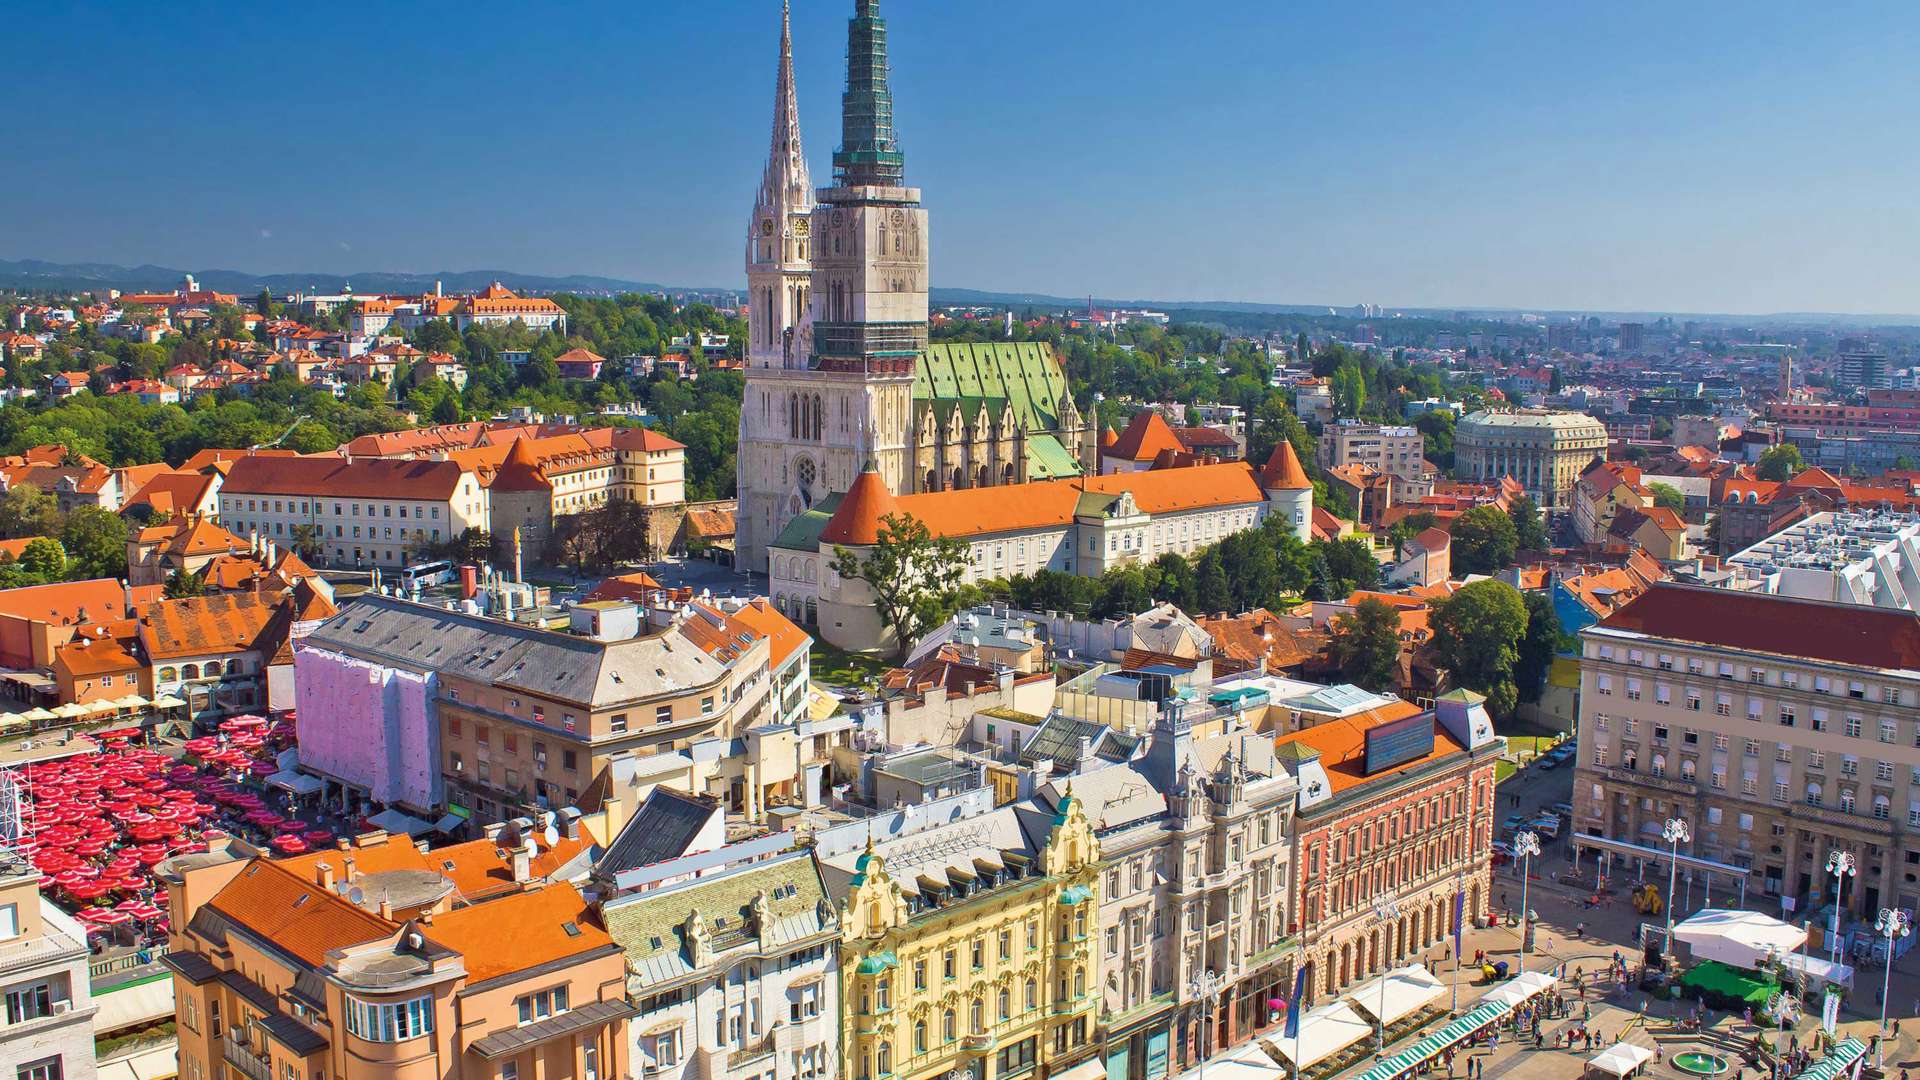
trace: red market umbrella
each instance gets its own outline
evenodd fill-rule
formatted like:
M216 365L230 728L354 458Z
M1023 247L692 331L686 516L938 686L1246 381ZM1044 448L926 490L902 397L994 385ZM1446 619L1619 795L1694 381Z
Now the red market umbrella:
M285 854L294 856L305 852L309 849L306 841L294 834L282 834L273 838L270 845Z
M335 836L331 831L323 829L313 829L304 833L304 839L313 845L325 845L333 842Z

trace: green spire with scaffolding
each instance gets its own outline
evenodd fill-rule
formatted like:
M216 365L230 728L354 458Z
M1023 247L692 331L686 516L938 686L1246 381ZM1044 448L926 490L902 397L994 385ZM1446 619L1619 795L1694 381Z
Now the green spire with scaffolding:
M836 181L843 186L904 186L904 157L895 143L888 66L885 22L880 18L878 0L856 0L856 14L849 22L848 73L843 99L843 141L832 157Z

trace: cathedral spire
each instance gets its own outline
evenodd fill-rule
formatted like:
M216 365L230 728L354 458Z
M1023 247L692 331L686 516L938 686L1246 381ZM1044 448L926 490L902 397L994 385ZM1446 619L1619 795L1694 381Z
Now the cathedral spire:
M856 0L856 14L849 22L848 73L843 98L842 144L832 157L837 182L846 187L869 186L899 187L904 185L904 160L894 137L885 23L880 17L878 0Z
M783 203L789 206L804 206L809 199L811 185L802 145L795 87L789 1L783 0L782 27L770 150L757 200L757 209L763 212L773 211Z

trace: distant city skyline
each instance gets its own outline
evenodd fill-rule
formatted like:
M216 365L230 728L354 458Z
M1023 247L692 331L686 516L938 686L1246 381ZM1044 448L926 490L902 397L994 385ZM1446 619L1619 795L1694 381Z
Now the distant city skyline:
M1626 311L1910 313L1920 311L1920 223L1910 185L1920 151L1900 137L1920 96L1920 75L1896 60L1920 32L1920 13L1895 5L1858 5L1842 15L1788 4L1618 5L1582 12L1515 4L1451 11L1409 5L1285 7L1219 0L1184 20L1145 0L883 4L891 29L896 115L909 181L927 192L934 287L1180 301ZM158 25L131 4L45 11L13 28L15 167L0 177L0 258L229 268L262 273L486 268L739 288L742 240L770 124L779 2L724 0L644 11L599 4L527 17L351 4L288 11L223 5ZM798 0L793 23L803 132L816 183L831 175L850 0ZM117 19L139 19L139 34L110 32Z

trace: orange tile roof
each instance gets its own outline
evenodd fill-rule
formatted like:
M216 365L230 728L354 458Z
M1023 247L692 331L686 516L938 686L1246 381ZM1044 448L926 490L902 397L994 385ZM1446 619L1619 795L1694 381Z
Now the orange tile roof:
M12 539L0 540L0 555L10 556L17 561L23 555L27 546L39 539L48 539L43 537L24 537Z
M1312 487L1296 452L1289 441L1282 439L1278 443L1268 461L1261 471L1259 481L1261 488L1265 490L1295 490L1308 489Z
M212 475L197 472L165 470L142 483L122 507L142 505L170 513L186 513L198 509L205 498L212 483Z
M310 966L323 967L329 952L381 939L397 931L398 925L362 909L317 885L309 866L304 875L291 863L256 858L212 898L209 905L255 934L267 939ZM336 873L341 873L339 852L325 852L322 857L333 856Z
M53 668L75 677L87 677L102 674L139 670L143 665L128 649L131 642L112 635L103 637L78 637L55 650Z
M278 600L251 593L229 593L157 602L148 609L142 622L141 639L150 661L186 656L215 655L263 648L263 634L276 612Z
M734 619L761 635L770 638L769 664L776 668L797 650L810 642L809 635L768 602L765 597L753 599L734 613Z
M1211 636L1217 654L1252 665L1262 665L1266 671L1275 673L1296 668L1320 656L1331 638L1326 630L1294 629L1281 624L1279 618L1261 607L1241 615L1224 618L1201 617L1195 622Z
M0 614L62 626L126 616L126 595L121 583L115 579L103 578L0 590Z
M1330 719L1300 731L1276 737L1276 748L1288 744L1297 744L1317 750L1334 795L1451 755L1466 752L1466 747L1436 723L1434 748L1428 754L1370 775L1364 774L1366 730L1376 726L1418 714L1423 710L1409 702L1397 702L1350 716Z
M450 501L468 472L455 462L365 458L349 460L329 455L310 457L245 457L233 463L223 490L235 494L293 495L338 498L414 499L429 501Z
M665 591L663 586L644 571L627 574L611 576L602 580L587 596L588 601L627 600L643 603L648 602Z
M510 446L506 457L495 473L490 486L497 490L510 491L552 490L552 483L542 470L542 463L533 450L534 439L521 438L514 441Z
M594 913L577 889L569 884L553 884L436 915L431 924L419 927L424 936L463 955L471 983L497 978L614 946L610 935L594 921Z
M1141 511L1151 515L1265 502L1252 467L1243 461L1175 468L896 496L890 495L877 473L862 473L821 532L821 543L870 545L876 542L881 517L888 513L906 514L923 522L935 536L958 537L1064 527L1073 521L1083 495L1131 495Z
M1179 453L1184 449L1171 427L1157 412L1147 410L1134 414L1124 432L1120 433L1115 443L1101 452L1105 456L1135 461L1152 461L1163 450Z

